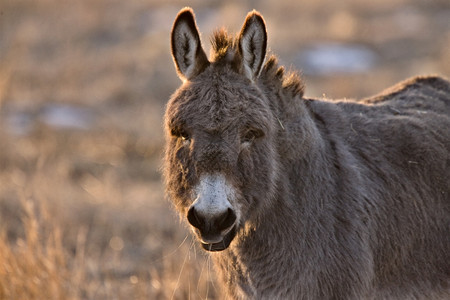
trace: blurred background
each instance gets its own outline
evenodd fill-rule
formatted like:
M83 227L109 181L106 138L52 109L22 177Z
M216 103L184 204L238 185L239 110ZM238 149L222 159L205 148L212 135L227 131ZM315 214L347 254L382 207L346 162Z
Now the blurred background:
M231 33L239 30L248 11L254 8L262 13L267 23L270 49L286 67L301 69L306 80L306 97L349 98L367 97L411 76L431 74L450 76L450 2L446 0L392 0L360 1L356 0L244 1L81 0L77 1L35 0L0 0L0 299L222 299L210 259L198 247L164 196L160 170L163 150L162 118L167 100L179 84L170 55L169 34L175 15L183 6L192 6L195 10L205 49L209 53L209 37L213 30L225 25Z

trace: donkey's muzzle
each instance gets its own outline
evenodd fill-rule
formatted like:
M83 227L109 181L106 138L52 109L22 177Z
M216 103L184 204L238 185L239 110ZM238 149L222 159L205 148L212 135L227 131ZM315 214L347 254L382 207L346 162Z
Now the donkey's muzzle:
M231 208L227 208L225 211L212 215L208 215L196 209L195 204L188 210L187 219L191 225L196 228L202 243L204 249L211 251L218 251L226 249L228 247L235 235L235 225L237 217L235 212Z
M235 226L223 237L222 241L215 243L203 243L202 241L202 246L205 250L210 251L221 251L226 249L234 238L236 234L236 228Z

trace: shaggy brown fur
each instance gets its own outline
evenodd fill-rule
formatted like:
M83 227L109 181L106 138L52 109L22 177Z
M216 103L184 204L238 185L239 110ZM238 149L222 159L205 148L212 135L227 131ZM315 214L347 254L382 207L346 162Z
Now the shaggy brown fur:
M287 74L272 55L263 66L266 49L266 33L263 19L256 11L249 14L239 35L233 40L222 30L214 35L211 61L205 61L192 11L184 8L177 17L172 33L172 51L177 69L184 83L170 99L165 116L166 136L165 175L168 194L182 216L186 216L205 249L219 251L211 253L230 299L450 299L450 82L438 77L418 77L406 81L377 96L359 101L338 101L307 99L303 97L303 84L296 72ZM205 213L194 206L205 193L218 196L225 207L220 216ZM215 185L227 192L226 197L214 193ZM206 237L207 233L223 238L222 243ZM215 183L210 189L201 188L204 182Z

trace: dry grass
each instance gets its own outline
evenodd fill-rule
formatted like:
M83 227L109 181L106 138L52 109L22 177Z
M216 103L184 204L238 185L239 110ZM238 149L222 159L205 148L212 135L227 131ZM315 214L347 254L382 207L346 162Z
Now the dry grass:
M2 230L0 237L0 299L183 299L214 298L216 291L213 285L214 276L211 272L210 262L196 247L193 240L179 223L178 217L169 212L169 205L163 199L159 178L154 174L145 174L146 170L136 170L136 158L132 158L138 151L136 141L129 137L98 133L80 134L64 132L74 140L69 142L66 136L56 134L48 128L41 128L36 138L11 139L5 135L1 135L4 149L15 149L15 152L3 151L0 162L3 167L0 173L1 189L0 223ZM138 160L140 164L154 164L151 158ZM131 153L102 149L102 145L123 150ZM111 161L105 165L99 163L102 159ZM127 162L120 161L116 156Z
M150 264L148 272L131 274L124 280L112 272L103 278L96 278L101 271L95 262L86 257L86 238L87 232L84 228L79 229L76 246L74 253L69 253L63 243L62 231L55 223L42 206L35 208L36 202L22 198L21 205L25 213L22 219L25 234L25 238L18 238L14 243L10 242L5 232L0 234L0 299L123 299L131 297L135 299L191 299L212 297L218 290L210 291L211 269L210 263L206 260L200 271L198 265L198 259L190 256L195 255L192 241L186 237L178 248ZM122 239L114 236L109 243L114 250L119 251L124 247ZM120 254L116 254L111 257L119 267L120 261ZM161 270L156 264L161 261Z
M2 279L0 282L0 295L2 299L72 299L76 298L72 291L70 273L66 261L66 254L62 244L61 230L54 226L49 220L39 221L35 215L33 202L22 199L22 206L25 212L25 215L22 220L25 232L25 239L20 238L16 240L15 244L11 244L8 240L5 232L3 231L0 236L0 273ZM42 227L47 227L45 232Z
M169 31L176 12L188 3L183 2L98 0L62 1L5 0L0 4L0 299L221 299L210 259L199 248L164 198L160 170L163 142L161 122L165 103L179 83L169 53ZM370 4L356 0L336 1L267 1L198 1L189 3L196 10L206 49L207 37L216 26L225 25L238 31L247 12L254 7L262 12L268 24L270 48L285 62L295 62L299 51L321 41L364 44L378 55L377 64L368 73L312 75L306 81L306 95L336 97L367 96L409 76L428 73L449 74L450 8L448 1L382 0ZM66 104L70 110L82 110L81 125L62 125L55 120L54 109Z

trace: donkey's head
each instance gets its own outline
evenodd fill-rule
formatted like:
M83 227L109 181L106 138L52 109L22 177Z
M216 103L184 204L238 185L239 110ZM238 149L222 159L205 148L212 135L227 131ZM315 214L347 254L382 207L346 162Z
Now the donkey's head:
M278 124L267 99L258 84L259 75L265 58L267 37L264 21L260 14L254 11L249 13L239 34L235 39L230 37L223 31L217 32L213 38L213 50L209 61L202 47L193 12L187 8L180 11L173 25L171 40L172 54L178 74L184 83L172 97L168 103L165 118L165 129L167 138L165 164L165 172L168 194L181 214L185 216L205 249L211 251L225 250L244 226L251 226L256 219L259 211L268 205L273 197L277 171L277 152L274 143Z

